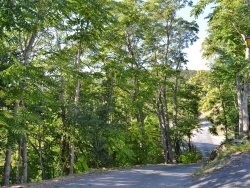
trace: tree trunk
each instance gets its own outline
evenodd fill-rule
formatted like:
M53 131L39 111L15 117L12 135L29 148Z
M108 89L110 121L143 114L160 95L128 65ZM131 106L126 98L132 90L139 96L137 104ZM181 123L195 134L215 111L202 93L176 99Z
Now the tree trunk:
M27 143L25 139L23 139L22 142L22 154L23 166L23 170L22 183L27 183L28 177L28 167L27 152Z
M167 163L171 163L173 162L173 158L171 140L170 134L169 115L168 109L167 92L167 86L164 84L159 87L161 87L159 91L160 93L159 97L158 97L161 104L161 111L164 124L164 132L163 130L164 136L164 142L166 142L166 145L167 149L165 153L165 159ZM172 20L171 19L169 23L167 20L165 28L166 39L164 56L164 63L162 68L164 69L168 69L169 65L169 61L170 45L170 40L171 36L172 26L173 25L169 24ZM165 83L167 82L167 75L163 69L163 75L161 80ZM174 17L170 18L173 19L173 18Z
M66 92L64 88L64 81L62 78L61 83L61 89L62 87L60 99L62 101L61 110L62 127L61 144L61 148L60 146L61 152L60 160L61 162L61 176L64 175L69 175L69 154L70 156L69 149L69 140L67 134L68 131L70 131L67 120L66 119L67 114L66 101Z
M227 114L226 110L226 106L224 102L224 98L222 94L220 85L219 83L217 87L218 87L219 94L221 101L222 108L224 121L223 123L225 128L225 138L227 142L228 139L228 125L227 118L226 114Z
M12 136L14 136L9 133L8 138L6 153L4 167L3 178L2 176L3 185L9 185L10 176L11 168L11 160L12 152L11 145L13 144L9 143L10 141L10 137ZM14 116L15 122L17 117L17 112L19 104L19 101L15 101L14 106Z
M243 118L242 103L242 89L240 77L237 73L236 78L236 84L237 94L238 108L239 128L238 132L240 132L237 134L242 135L243 131L243 120L242 116Z
M159 102L157 102L157 110L158 118L160 126L162 141L164 155L165 161L166 164L168 162L167 155L168 157L167 153L167 149L168 151L167 146L166 137L165 126L162 115L162 110L161 106Z
M43 163L42 147L41 130L41 127L39 123L39 131L38 135L39 133L38 140L39 154L39 158L40 166L42 173L42 178L44 181L45 177L45 171Z
M6 151L6 155L5 159L4 170L3 178L2 182L3 180L3 185L8 186L9 184L10 175L11 167L11 157L12 155L11 148L8 148Z
M170 129L168 115L168 107L166 99L166 89L164 85L162 90L162 88L159 89L157 99L157 105L156 103L157 108L157 112L160 126L162 135L162 141L164 152L165 163L171 163L173 162L173 158L171 142L170 133Z
M242 136L248 136L249 132L249 123L248 106L248 102L249 88L249 84L247 80L245 78L244 80L244 84L242 87L241 81L239 76L237 74L236 79L236 83L238 103L239 124L239 135Z
M74 126L76 126L77 125L78 107L79 100L80 88L80 82L79 77L77 80L75 92L75 96L74 101L75 105L74 110ZM70 144L70 165L69 174L72 175L74 174L74 165L75 149L74 140L72 140ZM79 44L78 49L75 62L76 70L79 71L80 67L81 58L82 52L82 46L80 41ZM74 127L73 127L71 131L73 136L75 134L74 129Z
M249 134L249 121L248 106L248 102L249 88L249 84L247 80L245 78L244 83L244 89L242 101L242 112L243 120L242 118L243 126L243 132L242 132L244 136L248 136Z
M178 134L177 114L178 116L177 107L178 106L177 101L178 85L178 77L176 74L175 81L174 90L173 107L173 120L174 136L174 144L175 154L180 156L181 152L179 141Z
M243 119L243 134L244 136L248 136L249 134L249 120L248 105L249 89L249 83L246 77L244 80L244 87L243 98L242 107L243 111L242 109ZM248 47L246 43L246 60L250 61L250 47Z
M29 67L30 65L30 57L32 52L34 48L35 41L37 36L37 31L35 27L34 29L31 33L31 35L26 37L22 38L22 32L19 32L19 46L22 52L23 62L23 63L25 67ZM27 149L27 143L25 137L24 135L24 137L20 142L23 166L22 178L21 182L23 183L27 183L28 179L28 168ZM25 109L25 101L23 98L21 99L22 109ZM25 76L25 82L23 86L23 92L25 92L26 88L27 81ZM22 43L21 41L26 41Z
M74 146L74 142L72 140L70 148L70 175L73 175L74 173L74 154L75 150Z
M140 66L137 61L136 57L136 51L134 48L131 40L132 34L128 31L127 33L126 31L126 36L127 48L132 60L132 62L131 60L133 70L135 70L134 76L133 77L134 89L131 98L133 99L131 100L135 102L138 100L138 96L140 92L140 88L139 75ZM140 143L142 151L142 155L144 155L144 159L143 157L142 162L144 161L145 163L147 160L147 150L145 140L145 125L143 111L143 105L141 102L140 104L137 108L138 110L138 114L136 115L137 121L138 122L140 126L139 128L142 139L141 141L140 139Z
M69 167L69 144L68 137L65 135L63 135L62 138L61 153L62 170L63 174L61 175L69 175L69 170L70 172Z
M165 128L166 140L168 152L167 155L168 163L172 163L173 161L172 147L171 142L170 133L169 116L167 100L166 91L166 86L164 86L163 93L164 108L164 112L163 116L164 114Z
M18 145L18 161L16 173L16 183L20 183L20 173L21 159L21 152L22 154L21 148L22 148L21 144L21 140L19 140Z
M239 119L239 135L242 136L248 136L249 134L249 123L248 104L249 87L249 83L247 79L248 78L243 78L242 82L239 75L237 72L236 79L236 85L238 101ZM246 46L245 59L248 61L250 61L250 46L249 48L246 40L246 36L240 30L234 22L232 22L232 24L236 31L241 35L242 39ZM242 83L243 80L243 85Z

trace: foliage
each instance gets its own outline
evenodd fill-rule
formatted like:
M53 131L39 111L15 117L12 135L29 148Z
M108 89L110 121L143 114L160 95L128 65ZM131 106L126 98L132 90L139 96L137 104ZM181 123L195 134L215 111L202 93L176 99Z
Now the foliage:
M201 13L208 4L214 3L213 12L207 17L209 25L208 35L203 44L203 56L209 59L214 63L211 66L211 73L208 80L211 82L206 85L210 87L207 91L207 97L201 101L204 112L209 110L210 114L208 118L214 125L214 127L222 124L224 127L226 138L231 137L237 137L238 133L243 134L243 127L248 130L249 122L248 115L242 115L246 110L247 113L247 97L249 92L246 86L248 82L248 69L249 71L247 60L245 60L246 50L245 36L249 33L249 25L245 21L249 20L249 5L246 1L238 0L232 2L227 0L218 1L209 0L205 1L199 1L194 7L192 13L197 16Z
M229 142L225 143L225 146L226 150L223 150L225 151L219 153L218 158L218 159L228 156L228 155L240 152L249 152L250 150L250 145L249 140L244 140L240 143L232 144L233 140L231 139L232 140L228 140L228 141Z
M201 160L202 159L202 155L200 151L196 150L192 152L185 152L181 154L180 159L184 165L185 164L195 163Z
M164 139L167 133L170 138L177 138L182 141L191 135L191 130L198 126L198 104L200 92L198 87L188 82L189 76L181 74L187 61L183 50L197 40L198 25L194 22L189 22L177 16L176 12L187 5L187 1L163 1L159 0L141 1L99 1L77 0L67 1L63 0L47 1L20 0L12 1L2 0L0 6L0 107L0 167L5 165L3 183L7 185L6 180L12 184L21 182L28 171L27 181L34 182L44 179L48 179L72 173L72 168L75 174L95 168L128 166L142 164L164 162ZM174 135L173 127L163 130L162 128L174 120L173 99L178 98L178 116L177 120L178 136ZM9 160L5 159L5 152L10 150L12 154ZM164 116L165 125L159 119L159 114ZM158 97L160 91L162 97ZM8 173L7 167L11 168ZM159 104L165 106L160 108Z

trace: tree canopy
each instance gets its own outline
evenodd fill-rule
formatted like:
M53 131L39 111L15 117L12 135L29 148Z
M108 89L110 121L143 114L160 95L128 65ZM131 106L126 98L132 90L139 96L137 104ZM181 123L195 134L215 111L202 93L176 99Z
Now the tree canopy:
M214 124L210 131L215 134L218 126L222 127L228 139L237 136L248 136L248 121L249 61L246 57L246 48L245 37L249 31L249 2L242 0L203 0L194 5L188 0L118 0L100 0L96 1L82 0L57 0L53 1L15 0L1 0L0 5L0 143L0 168L2 172L2 185L31 182L86 171L92 168L129 166L140 164L155 163L192 162L198 156L191 142L192 130L199 127L199 116L201 112L209 112L206 118ZM179 16L178 11L188 6L193 6L192 14L198 16L209 3L214 3L213 12L207 17L209 25L208 36L203 44L203 56L211 59L213 63L210 71L194 71L186 70L187 58L184 50L196 41L199 27L195 21L188 21L183 17Z

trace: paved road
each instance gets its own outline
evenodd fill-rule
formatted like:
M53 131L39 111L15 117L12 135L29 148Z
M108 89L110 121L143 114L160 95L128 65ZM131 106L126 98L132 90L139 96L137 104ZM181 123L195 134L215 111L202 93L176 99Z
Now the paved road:
M194 130L193 133L192 143L201 151L204 157L208 157L212 150L222 142L225 138L221 136L215 136L210 134L209 132L209 128L211 125L211 123L210 122L203 119L201 119L201 128L197 130Z
M59 187L62 188L98 188L102 187L111 188L119 187L130 188L159 188L163 187L176 188L181 188L186 187L185 184L191 183L190 174L201 165L199 164L194 164L190 165L158 165L136 168L128 170L114 172L97 175L91 176L86 176L76 181L66 185Z
M226 165L213 171L214 172L210 174L199 178L193 179L193 181L185 185L190 188L249 188L250 186L250 153L242 153L240 154L231 156L231 158L227 163Z
M210 174L200 178L191 178L191 173L201 166L201 164L181 165L163 165L165 164L141 167L118 171L100 174L84 175L62 180L56 180L47 181L36 184L29 184L27 187L42 188L114 188L118 187L127 188L159 188L163 187L170 188L250 188L250 152L246 153L242 153L231 156L231 158L226 165L221 168L215 170ZM209 122L201 120L202 123L201 130L194 132L193 143L200 149L205 156L217 145L223 140L223 137L218 137L210 135L207 128L210 126ZM25 187L27 186L13 186L16 187Z
M102 187L111 188L117 187L132 188L158 188L162 187L175 188L181 188L195 186L191 177L190 178L191 173L201 166L201 164L183 165L167 165L163 164L161 165L157 165L135 168L128 170L119 171L101 174L97 175L85 176L65 185L57 186L60 188L98 188ZM210 125L208 121L201 120L202 125L200 130L195 132L192 141L202 152L206 157L211 152L213 148L217 146L221 142L221 138L214 137L209 134L208 128ZM199 184L201 182L195 182Z

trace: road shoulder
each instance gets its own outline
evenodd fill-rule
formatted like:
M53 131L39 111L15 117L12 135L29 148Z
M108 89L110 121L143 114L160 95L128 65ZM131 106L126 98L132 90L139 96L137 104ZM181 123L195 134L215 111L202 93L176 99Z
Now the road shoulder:
M211 188L216 187L225 188L238 187L236 188L245 187L250 187L250 154L249 152L245 152L243 153L233 154L229 156L230 157L224 159L224 164L221 162L223 165L219 165L215 168L208 174L201 177L196 178L198 177L192 179L192 182L186 185L186 187L195 188Z

